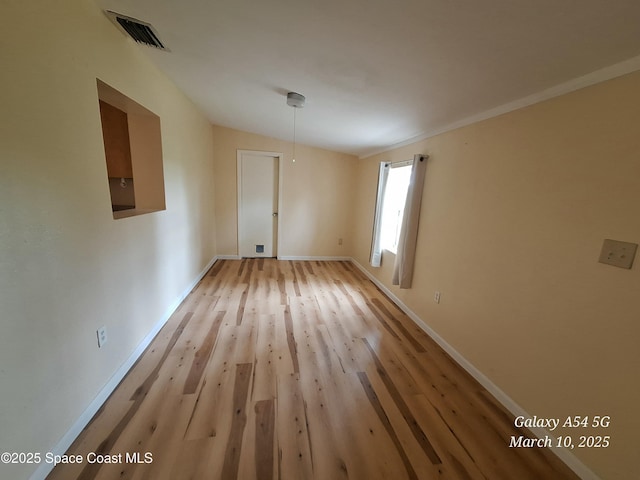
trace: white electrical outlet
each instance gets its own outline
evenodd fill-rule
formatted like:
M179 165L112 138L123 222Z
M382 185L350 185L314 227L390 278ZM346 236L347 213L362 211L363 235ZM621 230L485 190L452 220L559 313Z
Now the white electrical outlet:
M108 338L107 337L107 333L106 326L102 326L97 330L98 346L99 348L103 347L106 343Z
M436 303L440 303L440 297L441 295L439 291L435 291L434 296L434 300Z

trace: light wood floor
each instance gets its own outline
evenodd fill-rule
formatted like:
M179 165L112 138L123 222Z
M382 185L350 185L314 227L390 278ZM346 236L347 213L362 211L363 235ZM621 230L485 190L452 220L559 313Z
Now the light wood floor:
M182 304L124 380L67 452L86 456L90 451L122 456L123 463L64 465L54 469L49 479L248 479L308 480L368 479L571 479L578 478L547 449L508 448L510 436L530 433L514 429L512 416L349 262L296 262L256 259L218 262ZM125 453L152 454L152 463L126 463Z

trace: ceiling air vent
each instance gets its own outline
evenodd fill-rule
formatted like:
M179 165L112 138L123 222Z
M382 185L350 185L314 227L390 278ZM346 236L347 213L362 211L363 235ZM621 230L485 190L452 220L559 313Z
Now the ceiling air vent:
M155 29L153 26L145 22L111 11L105 11L107 15L116 26L134 40L139 43L154 47L162 50L169 51L169 49L161 42Z

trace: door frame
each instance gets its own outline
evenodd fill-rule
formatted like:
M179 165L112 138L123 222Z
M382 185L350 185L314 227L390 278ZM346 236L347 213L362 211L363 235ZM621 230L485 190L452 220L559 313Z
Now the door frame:
M276 152L238 149L237 152L237 252L238 258L242 258L241 250L242 228L242 155L247 154L259 156L272 157L277 159L278 176L277 199L276 211L278 212L273 250L274 257L279 258L279 250L281 229L282 205L283 162L284 156L282 152Z

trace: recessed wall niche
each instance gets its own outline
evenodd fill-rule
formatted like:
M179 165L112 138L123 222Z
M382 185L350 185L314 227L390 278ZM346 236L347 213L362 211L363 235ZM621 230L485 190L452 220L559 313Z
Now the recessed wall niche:
M133 100L98 79L97 84L98 97L109 188L114 219L122 218L149 213L166 209L165 198L160 121L159 117Z

